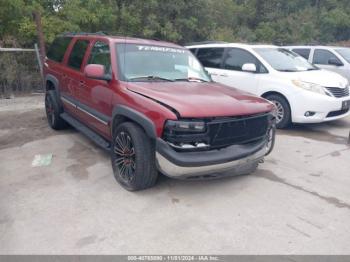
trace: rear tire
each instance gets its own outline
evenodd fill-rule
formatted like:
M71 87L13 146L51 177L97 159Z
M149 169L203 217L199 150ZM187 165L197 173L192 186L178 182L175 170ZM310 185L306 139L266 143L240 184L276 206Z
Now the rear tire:
M154 143L146 134L142 128L135 124L130 122L125 122L116 127L113 133L113 139L111 151L111 157L114 176L117 181L128 191L136 191L152 187L157 182L158 173L155 162L155 147Z
M277 108L276 125L276 127L280 129L288 127L291 123L291 110L288 102L285 98L280 95L274 94L273 94L265 97L265 98L273 103L274 103Z
M46 92L45 99L45 109L48 122L50 127L55 130L59 130L63 129L67 127L67 123L60 117L60 115L63 111L63 110L59 105L56 94L54 90L49 90Z

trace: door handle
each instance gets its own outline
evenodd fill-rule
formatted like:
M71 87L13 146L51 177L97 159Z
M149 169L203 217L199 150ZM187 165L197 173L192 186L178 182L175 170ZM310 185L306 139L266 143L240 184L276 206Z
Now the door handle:
M228 76L227 74L219 74L219 76L225 77L229 77Z
M79 86L84 86L85 85L85 81L79 81Z

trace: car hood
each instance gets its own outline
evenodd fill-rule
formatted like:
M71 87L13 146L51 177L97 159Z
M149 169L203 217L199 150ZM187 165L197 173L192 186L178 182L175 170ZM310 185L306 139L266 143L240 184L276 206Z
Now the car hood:
M336 87L345 88L348 84L348 80L339 74L337 73L322 69L320 70L305 71L299 72L283 72L284 77L286 77L292 80L298 80L311 83L317 84L326 87Z
M213 82L208 83L198 82L166 82L154 81L152 82L128 82L127 88L131 91L147 97L175 110L183 118L211 117L230 116L249 115L267 112L273 110L273 105L266 100L248 93Z

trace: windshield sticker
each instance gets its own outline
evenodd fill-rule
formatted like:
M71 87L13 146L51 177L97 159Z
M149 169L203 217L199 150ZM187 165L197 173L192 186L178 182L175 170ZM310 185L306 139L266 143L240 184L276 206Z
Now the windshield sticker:
M167 47L153 46L143 46L139 45L137 46L139 51L149 51L164 52L177 53L181 53L181 54L185 53L185 50L172 48Z

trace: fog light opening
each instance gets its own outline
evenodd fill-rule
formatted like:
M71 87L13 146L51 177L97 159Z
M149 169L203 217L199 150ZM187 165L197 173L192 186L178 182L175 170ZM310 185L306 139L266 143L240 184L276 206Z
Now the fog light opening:
M305 115L304 113L305 117L310 117L315 115L317 113L312 111L307 111L306 113L305 111Z

